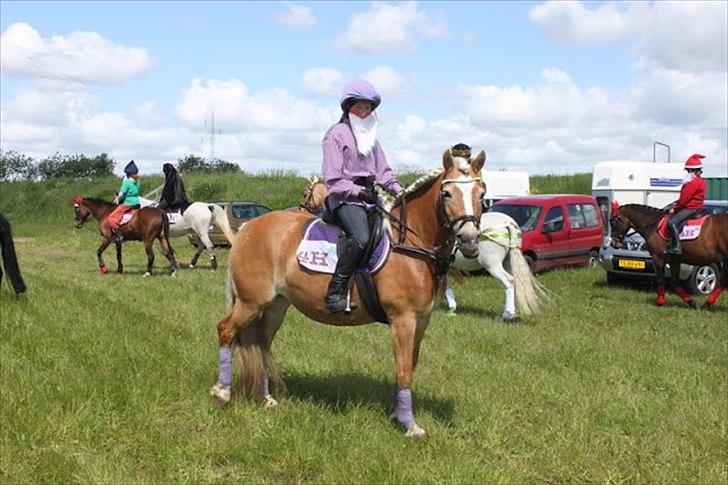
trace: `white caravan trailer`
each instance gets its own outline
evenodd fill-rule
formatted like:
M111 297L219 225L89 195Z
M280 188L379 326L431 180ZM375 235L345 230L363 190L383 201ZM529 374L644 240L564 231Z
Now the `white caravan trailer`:
M528 172L518 171L490 171L482 170L482 178L486 186L484 199L487 207L490 207L497 200L514 197L518 197L530 195L530 186Z
M595 164L592 181L592 194L597 200L606 220L609 220L609 214L611 202L616 200L620 205L635 203L660 208L678 199L681 187L685 174L682 164L674 163L657 163L622 161L606 161Z

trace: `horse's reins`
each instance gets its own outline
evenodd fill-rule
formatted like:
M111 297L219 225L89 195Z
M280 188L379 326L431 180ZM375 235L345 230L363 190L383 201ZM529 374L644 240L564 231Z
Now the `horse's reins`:
M313 208L309 208L306 204L312 204L314 197L314 187L319 184L324 184L320 181L317 181L309 186L307 194L303 204L299 204L299 208L307 211L311 212Z

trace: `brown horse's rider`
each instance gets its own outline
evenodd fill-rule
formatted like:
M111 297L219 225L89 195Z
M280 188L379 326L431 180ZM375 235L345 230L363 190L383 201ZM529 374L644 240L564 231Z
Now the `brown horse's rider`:
M685 163L685 169L688 173L687 180L682 186L679 198L669 213L669 219L668 226L670 234L670 244L667 250L667 254L674 255L678 255L682 254L682 250L679 235L681 225L698 211L704 208L704 201L706 190L706 182L701 178L702 170L702 164L701 159L706 157L700 154L694 154L687 159Z
M350 278L361 261L370 237L369 218L373 213L378 196L374 190L375 183L397 197L403 190L388 164L384 153L377 139L377 127L378 121L375 111L382 99L370 82L359 79L350 82L345 86L340 102L343 113L339 122L332 126L324 137L322 144L323 152L323 173L329 194L326 200L327 209L332 213L347 237L345 249L339 257L326 297L326 311L333 313L344 311L347 305L347 295Z
M107 222L112 232L112 241L117 244L123 242L123 235L119 229L122 217L126 212L132 209L138 209L140 205L139 199L141 188L139 177L139 171L133 159L128 163L124 169L125 177L123 181L119 192L113 203L120 204L107 216Z

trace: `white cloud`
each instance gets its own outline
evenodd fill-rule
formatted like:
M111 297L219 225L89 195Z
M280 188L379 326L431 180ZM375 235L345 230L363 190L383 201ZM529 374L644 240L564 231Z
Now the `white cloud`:
M177 116L191 127L200 127L214 110L217 127L231 131L282 130L292 130L296 131L317 130L327 127L331 117L330 110L320 109L311 101L294 97L289 91L279 88L251 93L243 83L236 79L231 80L201 79L195 78L183 93L175 111Z
M75 81L88 84L119 83L139 76L147 72L150 66L150 57L145 49L114 44L97 33L78 31L65 36L55 35L48 40L42 38L38 31L26 23L19 22L11 25L5 29L0 40L0 59L3 75L25 78Z
M307 95L318 97L335 97L339 94L344 82L344 76L342 72L336 69L330 68L311 68L304 72L302 79L302 84Z
M305 6L300 3L296 3L288 1L284 3L288 9L284 12L281 12L276 15L277 20L288 27L312 27L316 25L316 20L308 7Z
M373 2L369 11L357 14L351 18L348 29L334 40L336 46L360 52L376 53L390 51L414 51L418 37L434 38L443 37L449 33L442 12L432 13L420 9L421 4L411 1L400 3Z
M384 66L379 66L366 73L363 77L373 85L379 92L383 96L393 96L398 97L405 96L411 92L412 88L412 83L403 77L390 67Z
M599 42L616 42L621 41L631 33L633 27L630 15L625 11L627 7L635 9L635 5L607 2L601 5L595 10L588 9L579 1L560 1L550 0L532 8L529 12L529 18L536 23L544 27L548 35L563 42L573 44L585 44Z

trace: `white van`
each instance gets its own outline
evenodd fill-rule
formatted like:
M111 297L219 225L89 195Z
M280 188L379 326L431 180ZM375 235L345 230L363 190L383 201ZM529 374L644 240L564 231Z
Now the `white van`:
M610 203L615 200L621 205L633 203L651 206L657 208L661 208L678 199L685 174L682 165L677 163L658 163L623 161L606 161L595 164L592 180L592 194L597 200L606 220L609 220Z
M490 207L495 202L502 199L526 196L530 195L530 185L528 173L523 171L491 171L483 170L481 174L486 187L484 198L486 207Z

